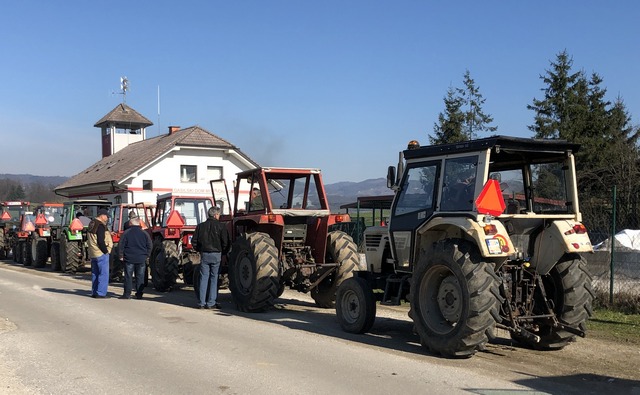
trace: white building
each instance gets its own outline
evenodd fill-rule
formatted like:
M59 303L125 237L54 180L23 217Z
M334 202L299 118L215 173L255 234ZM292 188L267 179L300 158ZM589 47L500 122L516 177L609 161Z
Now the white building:
M167 193L195 196L211 196L210 180L223 178L227 181L228 189L232 189L235 174L258 166L255 162L229 142L198 126L181 129L172 125L166 134L146 139L146 127L153 125L150 121L124 103L119 105L94 125L102 130L102 159L74 176L54 189L55 193L70 199L79 198L102 198L110 200L113 204L146 202L155 203L157 195Z

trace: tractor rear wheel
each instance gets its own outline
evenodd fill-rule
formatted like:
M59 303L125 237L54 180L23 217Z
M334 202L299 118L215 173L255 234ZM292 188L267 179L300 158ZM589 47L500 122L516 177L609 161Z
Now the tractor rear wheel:
M372 288L366 280L360 277L352 277L345 280L338 288L336 299L336 312L338 320L343 330L347 332L360 334L369 331L374 322L376 313L376 303Z
M499 310L502 299L499 293L499 280L494 271L494 262L483 262L476 247L460 239L452 239L438 242L432 252L422 255L412 276L411 291L411 308L409 314L412 319L423 346L446 357L461 358L470 357L487 343L499 318Z
M59 271L61 270L60 263L61 259L60 254L60 243L58 242L53 242L51 246L51 270L54 271Z
M22 263L22 250L21 245L19 242L15 241L12 248L13 252L13 259L15 263Z
M0 228L0 260L3 260L7 258L7 250L5 249L6 245L5 234L5 230L4 228Z
M179 260L176 242L169 240L165 240L161 242L156 242L154 249L155 253L151 262L152 281L155 289L161 292L169 291L173 285L175 285L178 274Z
M25 266L31 266L32 264L33 259L31 251L31 245L28 241L27 239L22 239L20 243L19 243L21 250L21 263Z
M351 237L342 231L329 232L327 239L327 253L326 251L327 262L339 263L339 265L334 272L326 278L315 288L310 292L318 307L325 308L331 308L335 306L336 292L341 283L352 276L354 271L359 267L359 256L357 252L357 247Z
M41 237L35 236L31 241L31 253L33 260L33 266L37 268L41 268L45 266L48 258L48 249L47 240Z
M547 298L551 300L553 308L557 318L561 324L586 332L586 322L592 314L592 303L594 296L591 285L592 277L588 272L585 260L578 255L565 255L562 260L551 269L550 273L542 277L542 280ZM513 339L529 347L539 350L560 350L575 339L574 335L560 328L554 327L549 320L535 319L531 324L524 326L527 330L539 336L541 341L536 342L518 335L512 334ZM534 315L547 313L546 305L538 288L534 297L535 302Z
M75 241L70 241L63 237L61 241L60 267L63 272L75 274L81 266L82 260L81 242Z
M240 236L233 246L229 258L229 287L234 301L238 309L245 312L261 312L272 306L278 294L280 278L279 273L278 251L272 238L265 233L257 232Z

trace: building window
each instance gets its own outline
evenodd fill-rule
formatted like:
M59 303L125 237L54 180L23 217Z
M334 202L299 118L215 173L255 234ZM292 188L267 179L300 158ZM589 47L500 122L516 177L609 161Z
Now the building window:
M223 178L223 167L221 166L207 166L207 180L218 180Z
M143 186L143 190L148 191L152 191L153 189L153 180L143 180L142 184Z
M181 165L180 168L180 181L184 183L193 183L197 182L197 166L193 165Z

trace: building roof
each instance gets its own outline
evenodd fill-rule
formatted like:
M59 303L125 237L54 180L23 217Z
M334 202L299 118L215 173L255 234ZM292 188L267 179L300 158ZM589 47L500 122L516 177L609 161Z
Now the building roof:
M134 128L147 127L153 125L153 123L145 117L124 103L120 103L116 107L97 122L94 126L99 127L106 126L110 124L121 125L127 128L136 129Z
M198 126L193 126L175 132L133 143L111 155L102 159L55 188L57 194L63 190L93 184L113 183L117 184L123 181L155 160L177 147L181 146L226 149L232 149L249 162L257 167L256 163L230 143Z

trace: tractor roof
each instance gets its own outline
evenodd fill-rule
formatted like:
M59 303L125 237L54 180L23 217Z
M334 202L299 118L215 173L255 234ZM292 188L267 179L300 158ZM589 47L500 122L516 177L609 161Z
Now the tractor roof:
M483 151L489 149L495 149L496 152L503 151L508 151L527 152L533 155L545 156L549 154L559 154L570 151L574 153L578 151L580 146L579 144L570 143L565 140L558 140L536 139L505 136L495 136L487 138L467 141L455 143L435 145L405 150L403 156L407 159L440 156L459 153Z
M258 167L256 168L237 173L240 178L247 176L260 172L276 174L295 175L320 174L322 170L315 168L290 168L268 167Z

